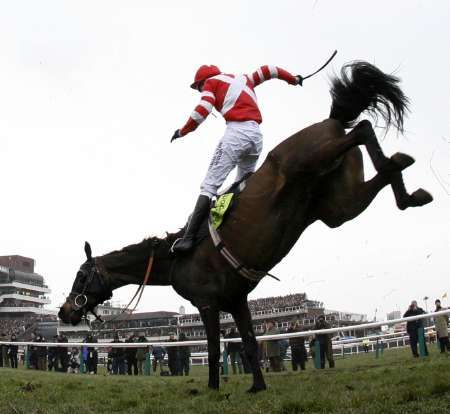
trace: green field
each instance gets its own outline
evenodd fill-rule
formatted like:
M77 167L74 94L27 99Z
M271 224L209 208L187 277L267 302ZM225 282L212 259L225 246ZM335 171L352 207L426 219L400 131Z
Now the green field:
M310 360L307 365L307 371L266 374L268 391L253 395L245 393L251 382L250 375L230 376L227 382L222 381L219 393L207 389L207 372L205 367L194 367L192 376L171 378L155 376L143 377L115 376L48 373L25 370L0 369L0 413L27 414L62 413L143 413L147 414L160 413L215 413L219 414L264 413L288 414L311 413L371 413L375 414L402 413L450 413L450 355L442 355L432 346L430 358L413 360L408 349L386 351L383 357L375 359L373 354L360 355L338 360L336 369L315 370Z

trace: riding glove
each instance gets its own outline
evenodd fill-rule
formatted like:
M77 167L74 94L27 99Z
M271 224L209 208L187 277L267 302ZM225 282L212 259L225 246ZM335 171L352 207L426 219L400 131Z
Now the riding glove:
M180 131L178 128L174 133L170 141L171 143L175 140L181 137Z

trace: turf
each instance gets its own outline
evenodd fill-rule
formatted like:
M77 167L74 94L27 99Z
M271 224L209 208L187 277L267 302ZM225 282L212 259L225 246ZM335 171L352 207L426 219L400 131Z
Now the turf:
M430 357L423 359L413 359L407 349L387 351L378 360L371 354L354 356L338 360L336 369L315 370L309 360L306 372L269 373L265 375L269 390L252 396L245 392L251 383L251 377L247 375L230 376L226 382L222 380L220 392L210 391L207 387L207 371L205 367L194 367L191 377L163 377L157 376L141 377L68 374L41 372L23 369L15 370L4 368L0 370L0 413L28 414L61 413L74 414L130 413L137 414L172 413L219 414L264 413L287 414L314 413L370 414L435 413L450 413L450 355L440 355L433 347Z

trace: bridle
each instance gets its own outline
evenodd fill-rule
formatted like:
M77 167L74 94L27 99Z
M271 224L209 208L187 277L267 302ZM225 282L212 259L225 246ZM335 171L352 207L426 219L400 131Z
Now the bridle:
M105 279L105 275L101 274L97 266L97 260L92 260L93 263L88 272L81 267L79 271L85 276L85 280L82 287L80 292L72 290L69 294L74 296L73 303L75 312L80 310L83 312L83 316L86 317L88 312L90 312L97 318L95 319L101 320L101 318L96 314L94 310L87 310L86 306L88 301L86 294L88 288L97 280L100 287L101 287L102 291L106 291L106 294L102 294L101 302L110 299L112 296L112 290L109 285Z
M72 289L70 295L74 295L73 303L74 307L74 311L82 311L84 317L86 318L88 312L91 312L99 322L103 324L105 322L96 313L93 309L88 310L86 307L88 300L86 294L87 289L97 279L102 290L107 292L101 296L99 304L112 297L112 290L109 283L105 280L105 276L108 277L108 273L104 267L100 257L91 260L92 264L88 272L82 268L78 271L86 276L80 292L77 292ZM154 248L152 247L143 281L139 286L133 297L124 309L113 318L108 320L109 321L115 320L127 311L137 296L137 300L131 312L132 314L134 312L140 301L145 287L149 281L149 279L153 265L154 259Z

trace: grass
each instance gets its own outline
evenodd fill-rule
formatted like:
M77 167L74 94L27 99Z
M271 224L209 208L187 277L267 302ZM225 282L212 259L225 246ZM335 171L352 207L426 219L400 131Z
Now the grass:
M95 376L41 372L29 370L0 369L0 413L17 414L78 414L128 413L139 414L185 413L206 414L235 414L250 413L299 414L304 413L363 414L450 413L450 355L441 355L434 348L427 359L413 359L408 349L387 351L377 360L373 354L359 355L337 361L337 369L315 370L310 360L305 372L290 372L265 374L269 390L255 395L249 395L244 391L251 385L251 377L247 375L230 376L227 382L222 381L219 393L207 389L207 371L205 367L194 367L191 377L164 377Z

